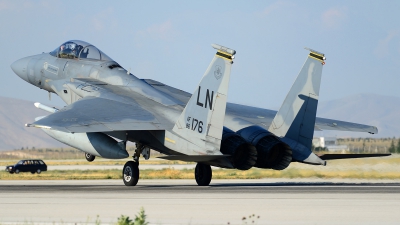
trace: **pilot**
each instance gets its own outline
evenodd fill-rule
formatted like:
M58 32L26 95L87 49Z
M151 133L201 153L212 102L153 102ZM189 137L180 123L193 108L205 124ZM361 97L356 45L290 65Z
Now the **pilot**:
M83 47L84 46L78 45L77 45L75 49L75 57L78 58L79 57L79 53L80 53Z
M69 43L70 53L70 58L75 58L77 54L76 55L77 48L76 50L76 45L75 43L71 43L70 45Z
M58 55L59 58L62 58L62 55L65 48L65 45L61 45L59 48Z

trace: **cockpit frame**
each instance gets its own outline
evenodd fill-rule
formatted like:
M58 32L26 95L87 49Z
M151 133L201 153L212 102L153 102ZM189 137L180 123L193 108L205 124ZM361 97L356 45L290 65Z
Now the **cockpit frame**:
M90 44L86 42L78 40L71 40L64 43L50 53L50 55L51 55L58 58L71 59L84 60L105 61L113 61L112 59L100 50L93 45Z

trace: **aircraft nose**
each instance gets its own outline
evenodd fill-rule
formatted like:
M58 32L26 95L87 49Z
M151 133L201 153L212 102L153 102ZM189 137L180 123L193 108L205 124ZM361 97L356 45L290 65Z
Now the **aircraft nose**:
M28 78L28 74L27 69L28 71L28 65L30 58L31 57L27 57L18 60L11 64L11 67L15 74L16 74L21 78L26 81L29 82Z

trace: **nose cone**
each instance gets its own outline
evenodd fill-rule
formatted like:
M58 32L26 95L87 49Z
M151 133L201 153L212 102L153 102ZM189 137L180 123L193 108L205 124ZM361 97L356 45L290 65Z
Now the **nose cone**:
M31 57L27 57L18 60L11 64L11 67L15 74L16 74L21 78L26 81L29 82L28 77L28 65L30 58Z

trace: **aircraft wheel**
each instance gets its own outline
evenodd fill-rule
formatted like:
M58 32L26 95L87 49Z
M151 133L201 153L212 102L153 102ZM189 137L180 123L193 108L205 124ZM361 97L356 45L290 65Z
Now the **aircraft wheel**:
M88 153L85 153L85 157L88 162L91 162L95 160L95 156Z
M42 173L41 172L40 168L39 170L38 168L36 172L38 173L36 174L38 174Z
M131 161L129 161L124 165L123 170L122 177L125 185L128 186L134 186L138 183L139 177L139 167L138 169L139 164L137 162Z
M16 175L17 174L20 172L17 168L15 171Z
M210 184L212 177L212 173L211 166L209 165L204 164L200 163L197 163L195 170L195 177L196 181L199 186L207 186Z
M15 172L11 171L8 173L12 174Z

